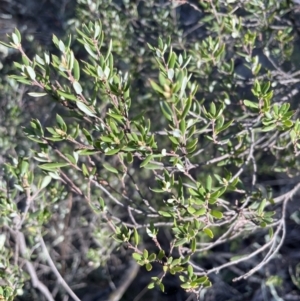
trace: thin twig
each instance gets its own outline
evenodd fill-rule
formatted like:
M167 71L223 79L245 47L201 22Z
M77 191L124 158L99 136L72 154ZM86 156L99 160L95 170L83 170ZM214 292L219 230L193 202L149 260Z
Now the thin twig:
M56 276L59 283L61 283L61 284L71 297L76 301L80 301L80 300L69 286L63 278L57 269L50 255L43 239L41 235L40 234L40 239L39 239L43 252L46 257L46 259L52 271L55 275Z
M25 239L24 234L18 231L19 230L15 231L13 229L9 228L8 228L11 233L15 236L16 241L19 246L19 251L24 259L26 268L30 276L31 282L33 287L38 289L45 297L48 301L55 301L52 295L48 289L38 278L37 273L33 264L29 261L28 256L28 250L27 248Z

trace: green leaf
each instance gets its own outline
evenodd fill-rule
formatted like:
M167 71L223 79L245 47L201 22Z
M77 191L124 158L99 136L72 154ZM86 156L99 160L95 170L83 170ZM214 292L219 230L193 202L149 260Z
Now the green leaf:
M14 47L10 44L5 43L1 41L0 40L0 44L8 48L16 48Z
M191 214L195 213L196 211L196 209L190 206L187 208L187 211Z
M36 77L36 74L33 68L29 66L27 66L26 69L28 74L30 78L30 79L34 81Z
M207 228L203 229L203 232L209 236L211 238L215 237L214 236L214 235L211 229Z
M74 63L74 67L73 65L74 71L74 78L77 80L75 81L79 81L80 77L80 67L78 62L75 58Z
M78 81L74 81L73 83L73 87L76 93L77 94L81 94L82 92L82 88L79 82Z
M194 237L191 242L191 249L192 253L194 253L196 249L196 240Z
M211 215L216 218L219 219L221 219L223 217L223 213L219 211L215 210L211 210L210 212L210 216Z
M110 39L109 45L106 56L105 61L108 59L110 52L111 54L112 46L112 42L113 44L112 39Z
M174 275L183 271L184 271L184 267L178 266L174 266L176 267L172 267L170 270L170 273Z
M23 160L21 163L20 170L20 175L22 176L26 174L24 173L27 173L29 166L29 165L28 161Z
M146 264L146 269L148 272L152 270L152 265L149 263Z
M162 211L158 211L158 214L162 215L160 216L168 217L172 217L173 216L170 212Z
M122 115L110 112L108 113L107 114L107 115L120 122L123 122L124 118L124 116L122 116Z
M174 76L174 72L175 74L174 69L170 68L168 71L168 79L172 81Z
M137 246L139 243L139 236L138 232L136 228L134 228L134 237L135 245Z
M45 65L45 63L44 59L43 59L38 55L36 53L35 59L37 63L41 65Z
M29 92L28 95L32 97L39 98L37 97L42 97L47 95L47 93L42 92L38 93L40 92Z
M226 123L220 128L217 129L217 133L221 132L225 130L229 127L230 127L230 126L233 122L235 120L232 120Z
M210 175L207 177L206 184L206 189L209 193L211 191L212 185L212 179Z
M117 148L113 149L112 149L105 151L106 156L107 155L112 155L116 154L121 150Z
M161 260L165 257L165 251L161 249L160 251L159 249L158 259Z
M191 284L189 283L185 283L180 286L184 289L190 289L191 288Z
M49 185L52 179L52 177L47 175L47 176L44 177L41 183L40 188L41 189L43 189Z
M85 136L87 140L90 145L93 145L93 138L89 132L84 128L83 127L82 131Z
M181 246L188 242L188 239L186 238L181 238L183 239L179 239L175 242L174 246L176 247Z
M190 255L186 257L181 260L181 263L182 265L187 263L190 259Z
M131 164L133 161L133 156L131 152L128 152L126 155L126 159L129 164Z
M149 254L147 249L144 249L143 252L143 257L144 259L148 259L148 256Z
M22 58L22 62L23 62L25 66L29 66L30 64L30 63L29 59L25 56L23 54ZM23 70L22 66L21 69Z
M193 267L190 265L189 264L187 270L188 274L188 278L189 276L190 280L193 275Z
M186 76L184 76L181 82L179 97L179 98L183 97L185 91L189 78Z
M113 173L118 174L118 170L110 165L111 164L104 163L103 166L105 169Z
M135 260L141 260L142 259L142 255L138 253L133 253L132 256Z
M4 234L0 234L0 250L3 250L3 248L5 244L6 239L6 235ZM0 297L3 293L4 292L0 290ZM3 288L1 287L0 287L1 290Z
M188 189L190 194L193 196L198 196L199 198L200 194L198 191L191 188Z
M59 114L56 114L56 120L60 127L60 129L61 129L66 132L67 128L66 124L63 119Z
M61 40L58 42L58 46L61 52L65 52L65 45L64 44Z
M52 171L56 169L64 167L69 166L69 163L60 163L56 162L58 163L47 163L39 165L40 168L44 170Z
M155 260L156 259L156 255L157 254L153 253L149 256L148 260L151 262Z
M16 33L12 33L12 38L13 42L15 45L19 45L21 41L19 37Z
M259 105L258 104L248 100L245 100L243 101L245 106L248 107L258 109L259 107Z
M157 92L161 94L164 94L164 90L156 83L152 80L150 80L150 83L153 89Z
M77 100L77 97L74 95L70 93L64 91L58 90L56 90L56 91L58 95L63 97L63 98L75 101Z
M272 124L268 126L262 128L262 132L266 132L274 130L276 128L276 124L274 124L276 123Z
M211 102L210 107L210 112L212 116L216 116L216 107L214 102Z
M95 117L95 115L93 111L86 105L82 102L80 101L76 101L76 106L77 104L78 109L84 113L89 116Z
M81 156L89 156L99 152L100 151L87 149L81 149L83 150L78 150L77 153Z
M140 167L145 167L150 161L153 157L153 155L150 155L146 157L140 165Z
M171 141L173 143L176 145L179 145L179 143L178 139L172 136L168 135L168 137Z
M101 136L100 139L101 140L105 142L110 143L114 142L114 141L111 137L105 136Z
M270 239L272 239L274 235L274 231L272 227L270 227L269 230L269 235Z
M208 277L207 276L203 276L196 279L196 280L192 282L192 283L196 282L194 283L197 284L197 285L205 283L208 279Z
M168 63L169 68L174 68L176 61L176 53L174 52L170 52L170 57Z
M283 120L283 125L288 128L292 127L293 125L293 121L289 120L285 120L284 122Z
M85 164L83 162L82 165L82 170L83 174L85 177L89 177L90 175L88 170Z
M263 212L267 202L267 200L265 197L260 204L257 211L258 215L261 215Z
M68 58L69 59L68 62L68 69L71 70L72 70L74 65L74 61L75 57L74 59L74 54L71 50L70 55Z
M199 216L205 215L206 213L206 207L205 209L204 207L200 209L195 212L194 215L198 217Z
M185 118L189 112L192 104L192 97L189 97L186 101L183 111L181 115L181 119L185 119Z
M166 119L170 120L168 121L173 121L172 116L172 111L169 105L165 102L161 101L160 104L160 105L162 112Z
M164 169L164 165L162 163L156 162L151 162L149 163L145 166L144 167L145 169L156 170L162 170Z

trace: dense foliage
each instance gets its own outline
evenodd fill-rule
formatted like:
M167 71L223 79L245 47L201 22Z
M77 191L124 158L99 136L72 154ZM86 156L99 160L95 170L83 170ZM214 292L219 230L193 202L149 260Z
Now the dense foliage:
M297 294L293 291L300 288L299 255L285 264L280 251L288 236L290 220L299 225L299 179L300 119L296 98L299 93L299 5L289 1L256 0L242 1L143 1L77 0L77 15L66 22L67 34L63 37L52 36L54 48L34 52L26 34L15 29L2 44L10 50L2 61L4 71L13 75L1 77L1 157L0 204L1 208L0 263L1 282L0 293L5 300L63 300L67 293L73 300L120 300L142 265L148 290L156 288L170 296L168 277L173 276L181 294L190 300L210 300L218 295L212 284L220 278L227 283L248 279L240 294L252 300L259 300L252 285L264 282L269 300L292 300ZM88 299L86 291L77 288L97 267L102 275L97 277L98 291ZM112 258L121 266L119 283L106 292L104 283L110 278L105 267L113 265ZM11 54L15 61L13 70L9 70L7 59ZM223 300L239 300L223 291ZM22 102L25 91L30 98L26 108ZM279 274L283 265L289 266L289 274ZM127 293L127 300L145 300ZM289 284L282 288L283 281Z

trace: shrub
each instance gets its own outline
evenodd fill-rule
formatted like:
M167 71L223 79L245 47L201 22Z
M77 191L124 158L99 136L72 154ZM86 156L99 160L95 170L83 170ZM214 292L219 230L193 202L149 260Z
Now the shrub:
M241 8L239 1L210 1L191 6L202 16L199 22L206 30L198 32L199 40L186 40L186 33L175 28L170 22L173 17L169 10L155 7L151 1L139 6L124 0L125 13L146 14L155 9L157 18L148 30L154 33L157 25L165 26L161 36L148 42L144 32L140 32L142 46L133 44L132 40L138 32L129 31L121 38L121 28L126 24L126 30L134 27L123 14L108 10L108 17L102 21L91 21L77 29L77 40L73 42L70 35L65 41L53 36L53 42L60 54L43 53L30 59L24 51L20 32L16 29L4 45L20 52L23 61L14 63L18 73L9 77L15 81L31 87L29 95L36 99L35 109L43 105L43 98L55 105L55 118L45 120L43 116L33 119L23 129L25 136L33 142L32 153L25 156L13 156L5 165L4 177L1 186L1 225L3 232L0 237L3 282L0 293L10 301L14 298L29 274L32 284L49 300L55 300L48 288L39 279L34 264L39 261L46 263L61 285L74 300L79 300L67 283L72 279L70 271L64 277L62 270L70 269L68 262L55 263L47 248L55 249L68 235L70 218L78 222L73 227L87 227L94 230L86 235L96 242L96 247L89 246L82 256L86 262L93 261L98 265L103 265L115 247L120 244L131 250L133 259L148 271L158 264L161 269L161 275L149 278L149 289L157 286L164 292L164 278L168 273L178 275L183 289L197 296L211 285L210 275L255 258L259 259L248 270L235 277L234 281L248 278L270 262L282 245L286 234L286 210L288 203L297 192L300 184L289 187L269 187L263 183L276 173L285 180L297 176L300 130L297 107L292 98L298 93L298 66L292 47L296 33L292 22L287 22L287 10L294 5L276 1L246 1ZM231 256L225 262L206 267L201 259L222 244L228 244ZM264 233L263 245L240 249L238 245L256 233ZM163 228L172 239L166 244L160 234ZM80 54L83 59L76 58L75 51ZM88 1L81 1L82 5L89 5ZM83 47L88 55L81 54ZM151 21L145 17L145 24Z

